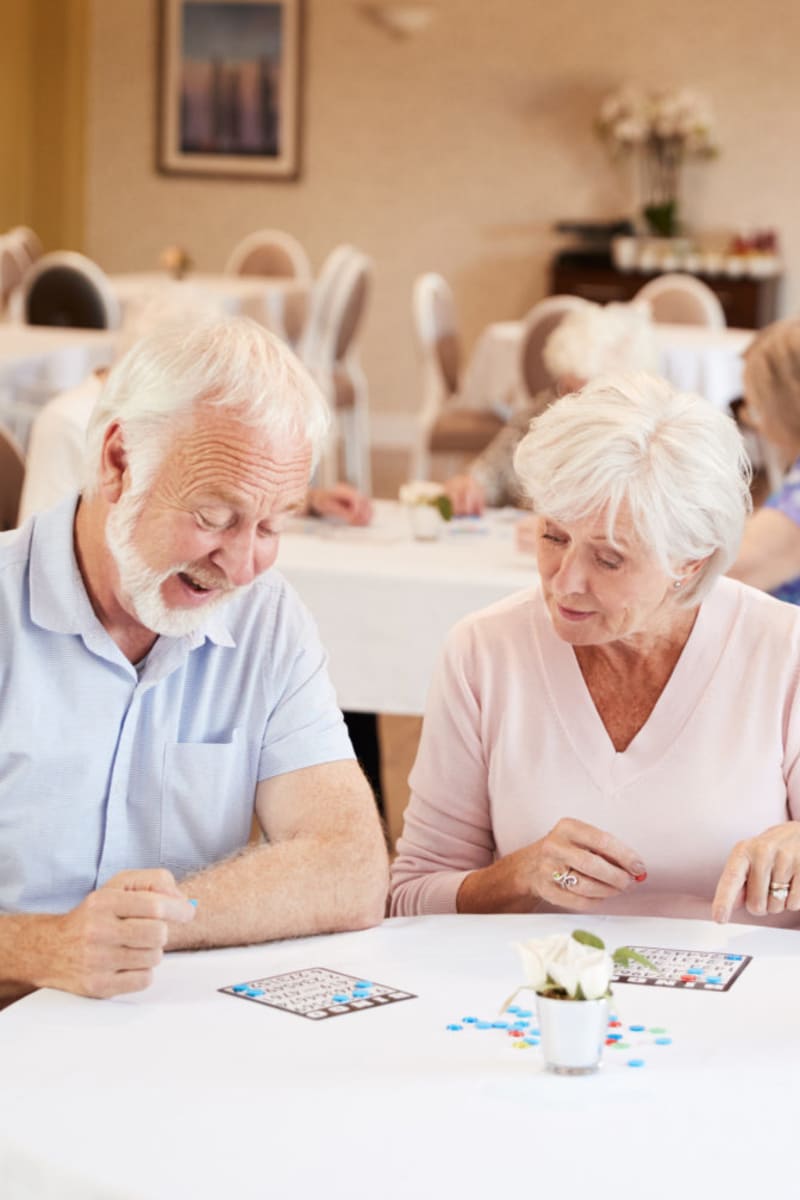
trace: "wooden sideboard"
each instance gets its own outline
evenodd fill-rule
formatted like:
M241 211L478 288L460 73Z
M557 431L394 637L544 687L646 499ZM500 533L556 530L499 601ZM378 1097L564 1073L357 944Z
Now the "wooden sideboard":
M551 268L551 294L572 294L599 303L630 301L644 284L659 274L635 271L621 272L610 266L591 261L560 261L556 259ZM760 279L699 274L695 276L708 285L721 301L728 326L743 328L760 328L777 319L780 276Z

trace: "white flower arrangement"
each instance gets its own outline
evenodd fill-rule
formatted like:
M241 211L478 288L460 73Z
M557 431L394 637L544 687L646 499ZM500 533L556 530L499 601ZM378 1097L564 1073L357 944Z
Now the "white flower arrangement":
M449 521L453 514L452 502L445 492L442 485L434 482L422 480L415 480L401 486L399 492L399 501L407 506L428 505L437 508L443 520Z
M639 169L644 214L653 232L668 235L676 234L680 168L687 159L708 159L720 153L715 136L713 113L707 98L689 88L658 91L647 91L628 84L603 100L596 123L596 129L614 157L635 156Z
M559 934L515 944L522 958L526 981L503 1005L504 1011L520 990L529 989L545 997L577 1001L603 999L611 995L610 984L615 964L626 965L633 960L655 971L654 965L642 955L626 946L609 953L601 939L586 931L576 930L570 935Z

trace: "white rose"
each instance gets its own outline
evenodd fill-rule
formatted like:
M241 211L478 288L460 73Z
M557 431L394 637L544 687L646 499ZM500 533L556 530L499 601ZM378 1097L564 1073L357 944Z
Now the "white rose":
M516 943L522 958L528 986L537 991L542 991L549 981L565 990L569 996L575 997L579 986L584 999L597 999L607 994L613 969L612 958L606 951L577 942L573 937L566 935L554 935L544 939L533 939L523 943Z
M399 491L399 499L401 503L412 505L417 504L428 503L442 495L444 490L441 484L423 480L416 480L402 485Z

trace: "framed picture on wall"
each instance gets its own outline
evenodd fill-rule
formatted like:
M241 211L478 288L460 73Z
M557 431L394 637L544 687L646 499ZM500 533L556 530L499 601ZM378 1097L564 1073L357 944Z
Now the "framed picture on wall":
M300 32L302 0L161 0L159 140L158 167L168 173L283 179L297 178L299 167Z

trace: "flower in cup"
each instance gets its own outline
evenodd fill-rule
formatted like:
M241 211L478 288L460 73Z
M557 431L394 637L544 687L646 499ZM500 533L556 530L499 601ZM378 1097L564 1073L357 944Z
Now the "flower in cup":
M642 955L628 947L621 947L610 954L601 939L586 931L576 930L571 935L557 934L516 944L521 956L527 983L521 985L503 1006L504 1011L520 990L529 989L540 995L557 999L580 1000L593 1000L607 997L611 994L610 983L615 965L627 965L633 960L654 971L656 967Z
M399 501L407 506L428 505L437 509L443 520L448 521L453 517L453 508L451 500L440 484L431 481L415 480L401 486L399 493Z

